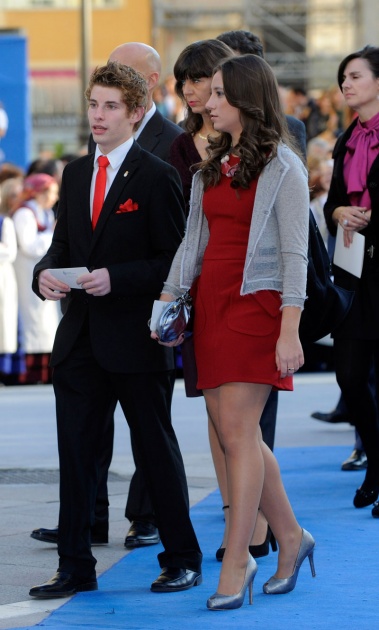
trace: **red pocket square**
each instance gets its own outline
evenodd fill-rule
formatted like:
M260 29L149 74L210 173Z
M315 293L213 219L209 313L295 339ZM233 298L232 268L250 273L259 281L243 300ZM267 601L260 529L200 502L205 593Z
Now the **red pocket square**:
M116 212L116 214L135 211L139 209L138 203L133 202L133 201L130 197L124 204L120 204L119 208Z

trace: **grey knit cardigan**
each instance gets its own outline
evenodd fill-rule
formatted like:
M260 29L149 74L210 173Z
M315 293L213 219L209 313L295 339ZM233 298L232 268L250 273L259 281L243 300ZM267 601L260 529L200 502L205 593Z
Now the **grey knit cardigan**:
M240 294L244 295L262 290L275 290L281 293L283 306L294 306L303 308L306 295L307 260L309 217L309 192L307 171L298 156L286 145L279 144L277 155L266 165L259 177L250 228ZM202 208L204 190L200 170L194 176L191 190L190 209L185 236L175 256L162 292L178 297L187 289L191 287L194 280L201 272L203 256L209 239L208 223Z

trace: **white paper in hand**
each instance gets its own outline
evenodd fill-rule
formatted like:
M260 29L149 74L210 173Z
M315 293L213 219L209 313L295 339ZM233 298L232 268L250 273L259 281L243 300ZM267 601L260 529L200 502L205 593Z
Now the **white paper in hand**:
M361 234L357 232L354 232L353 241L349 247L345 247L343 237L344 231L342 227L338 224L336 243L333 261L335 265L336 265L359 278L361 277L364 256L365 244L365 237Z
M76 267L72 268L66 268L48 269L49 272L58 280L68 285L71 288L78 289L82 288L77 283L77 278L82 275L89 272L88 267Z

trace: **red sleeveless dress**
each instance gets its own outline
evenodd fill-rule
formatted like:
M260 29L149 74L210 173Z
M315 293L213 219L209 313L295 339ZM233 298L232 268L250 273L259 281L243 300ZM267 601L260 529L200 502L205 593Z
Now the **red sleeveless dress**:
M275 361L275 350L281 323L281 295L276 291L266 290L244 296L240 295L245 258L257 184L257 180L253 181L249 190L231 188L231 178L223 175L220 184L207 190L204 195L203 206L209 225L210 237L204 256L201 274L193 286L194 308L194 345L198 375L197 387L201 389L214 388L227 382L245 382L271 384L277 390L293 390L293 377L280 378ZM233 165L233 155L229 165Z

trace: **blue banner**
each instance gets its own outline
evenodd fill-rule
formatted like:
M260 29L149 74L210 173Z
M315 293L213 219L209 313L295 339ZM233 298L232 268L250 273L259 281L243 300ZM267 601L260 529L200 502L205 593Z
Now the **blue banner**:
M25 36L17 32L0 31L0 103L3 109L0 113L0 120L8 122L6 132L0 139L0 166L3 161L10 162L25 169L29 163L31 126L31 114L30 110L27 49L27 41Z

